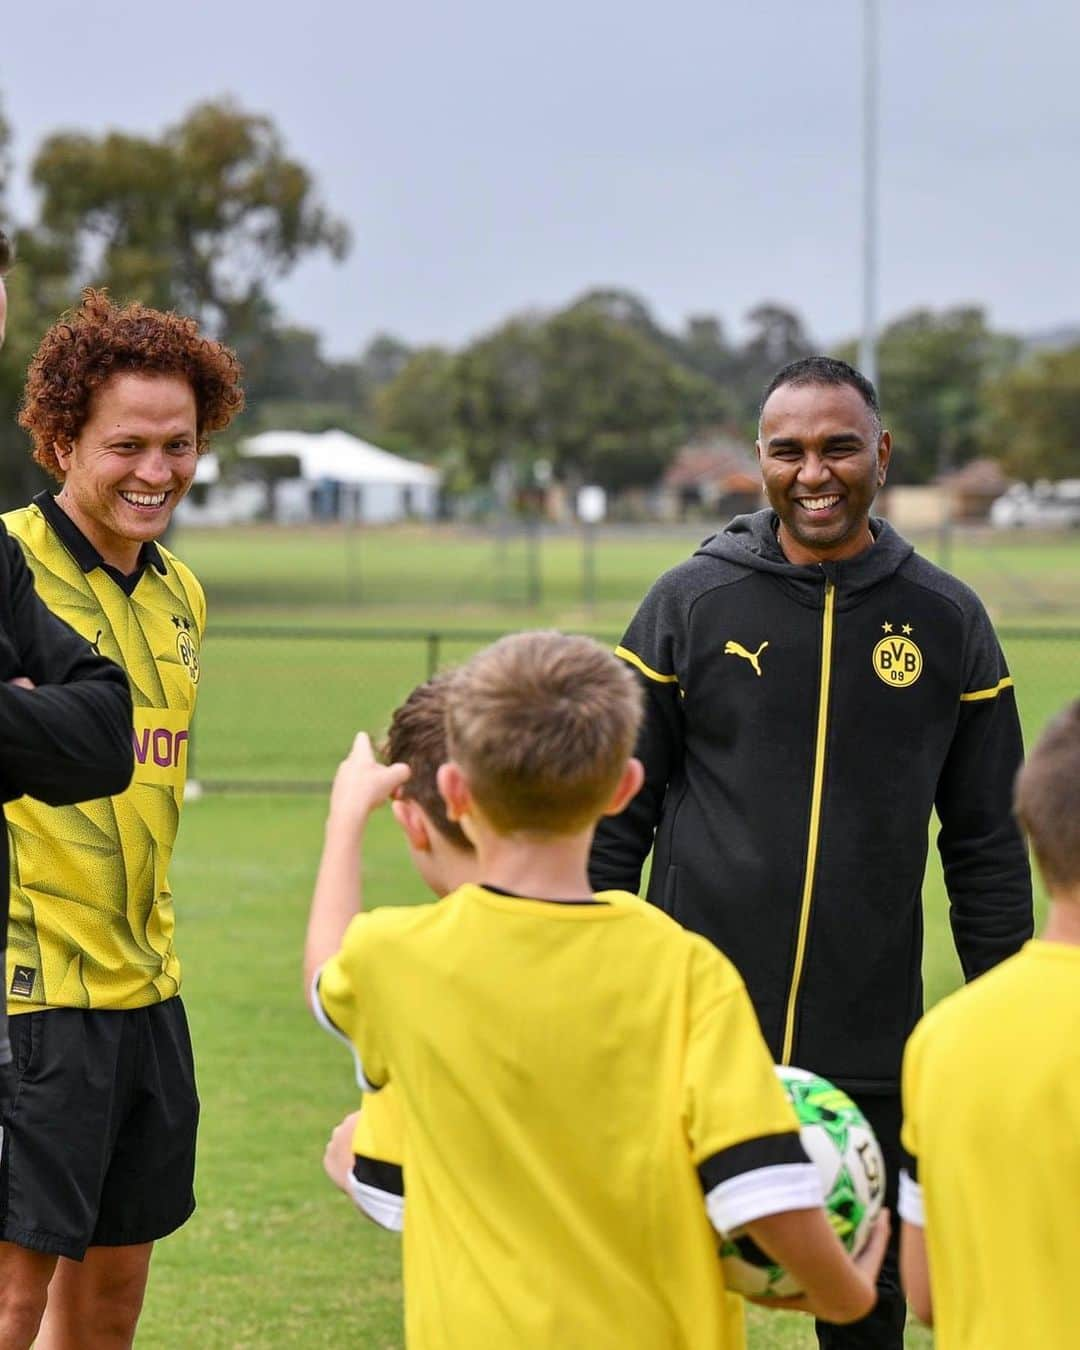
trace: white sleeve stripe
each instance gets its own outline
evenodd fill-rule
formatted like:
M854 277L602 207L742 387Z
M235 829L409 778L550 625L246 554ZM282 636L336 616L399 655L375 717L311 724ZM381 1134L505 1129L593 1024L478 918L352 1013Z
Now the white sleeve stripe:
M370 1218L381 1227L392 1231L401 1232L403 1227L405 1200L403 1196L399 1196L359 1181L350 1171L347 1176L348 1191L355 1204Z
M322 1004L319 987L322 971L320 966L313 978L310 1001L314 1016L320 1025L349 1048L355 1061L357 1082L362 1091L375 1093L379 1089L370 1083L364 1072L363 1066L356 1048L346 1035L333 1023Z
M901 1170L899 1180L899 1189L897 1211L902 1220L920 1228L925 1228L925 1213L922 1186L905 1170Z
M746 1172L718 1184L704 1197L708 1214L714 1229L725 1235L757 1219L786 1211L820 1207L824 1201L822 1181L815 1165L808 1162L772 1165Z

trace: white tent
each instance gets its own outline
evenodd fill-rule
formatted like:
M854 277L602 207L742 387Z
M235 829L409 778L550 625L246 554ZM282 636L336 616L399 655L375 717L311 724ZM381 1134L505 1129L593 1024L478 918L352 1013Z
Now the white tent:
M390 453L338 429L319 433L269 431L249 438L240 445L242 456L256 458L292 456L299 462L301 479L274 485L278 516L296 519L312 514L348 518L376 524L411 517L432 518L436 513L441 476L436 469Z
M269 506L269 493L265 484L258 482L223 482L219 459L212 450L198 457L192 488L177 507L176 518L179 524L225 526L254 521L265 516Z

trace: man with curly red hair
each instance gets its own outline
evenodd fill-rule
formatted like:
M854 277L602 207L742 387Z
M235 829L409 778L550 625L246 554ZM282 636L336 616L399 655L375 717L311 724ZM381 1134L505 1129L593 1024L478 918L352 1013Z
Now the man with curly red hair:
M126 679L119 667L92 651L86 641L48 610L37 595L20 547L0 524L0 800L6 803L26 794L57 805L123 789L131 778L133 758L130 730L132 706ZM0 805L0 970L3 966L8 922L9 866L8 837ZM0 1003L0 1112L6 1110L13 1096L14 1080L6 1010ZM6 276L13 262L13 250L7 236L0 230L0 347L4 337L7 309Z
M0 1348L14 1350L35 1343L46 1350L100 1350L131 1346L143 1299L153 1243L182 1225L194 1209L193 1178L198 1107L190 1041L182 1002L168 871L183 797L189 729L199 677L206 602L195 576L157 541L190 485L209 434L226 426L243 405L238 362L226 347L201 335L194 320L133 304L120 308L101 291L87 291L80 306L51 327L31 363L20 420L33 439L33 458L62 484L56 497L44 492L3 520L22 547L44 602L127 672L132 694L135 774L127 791L50 813L25 800L10 810L13 861L7 983L18 1092L5 1117L0 1169Z

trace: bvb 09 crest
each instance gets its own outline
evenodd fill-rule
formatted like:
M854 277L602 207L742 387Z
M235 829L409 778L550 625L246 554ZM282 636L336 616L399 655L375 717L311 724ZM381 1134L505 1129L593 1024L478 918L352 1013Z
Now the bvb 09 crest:
M872 662L875 673L886 684L894 688L905 688L915 683L922 673L923 659L921 651L911 637L912 629L909 624L904 624L900 634L892 633L892 624L887 623L883 625L886 635L873 648Z
M198 650L189 633L182 629L177 636L177 653L193 684L198 684L200 673L200 664Z

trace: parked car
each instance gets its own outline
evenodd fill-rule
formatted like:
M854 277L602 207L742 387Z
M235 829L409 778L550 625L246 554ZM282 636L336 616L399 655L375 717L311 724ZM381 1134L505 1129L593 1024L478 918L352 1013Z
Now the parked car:
M1036 527L1043 528L1080 528L1080 479L1065 479L1055 483L1041 480L1032 485L1020 483L1014 484L992 503L990 510L991 525L1002 528Z

